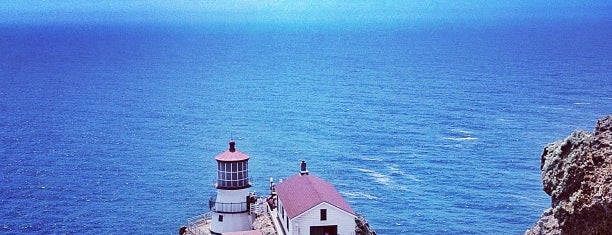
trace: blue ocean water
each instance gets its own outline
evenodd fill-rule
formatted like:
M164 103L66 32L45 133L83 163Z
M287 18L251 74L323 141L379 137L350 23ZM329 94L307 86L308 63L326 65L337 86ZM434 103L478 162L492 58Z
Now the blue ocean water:
M599 117L612 113L612 24L608 21L585 22L528 22L479 24L401 25L383 27L311 28L186 25L7 25L0 27L0 234L89 234L144 233L175 234L188 218L207 211L207 198L214 194L215 156L226 149L230 136L236 140L238 149L251 155L250 172L255 182L254 190L265 195L269 178L285 178L297 172L300 160L307 160L310 172L332 182L358 212L364 215L379 234L521 234L534 223L550 202L540 183L540 153L545 144L564 137L576 129L591 130Z

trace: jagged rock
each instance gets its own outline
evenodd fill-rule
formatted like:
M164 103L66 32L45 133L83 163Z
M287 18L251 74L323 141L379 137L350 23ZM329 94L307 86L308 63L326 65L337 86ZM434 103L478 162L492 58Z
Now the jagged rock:
M256 217L252 224L253 229L255 230L259 230L261 231L263 235L275 235L277 234L271 221L269 217L265 215L261 215Z
M362 215L358 215L355 219L356 224L355 233L357 235L376 235L376 232L370 227L368 222L367 221Z
M538 222L524 234L537 234L612 234L612 116L608 116L599 120L593 133L581 131L576 131L565 139L546 146L542 154L541 165L543 185L543 189L552 199L551 208L544 212Z
M552 208L550 208L544 212L541 216L541 217L538 221L531 229L526 232L526 234L541 234L556 235L560 235L560 233L558 225L558 221L554 218Z

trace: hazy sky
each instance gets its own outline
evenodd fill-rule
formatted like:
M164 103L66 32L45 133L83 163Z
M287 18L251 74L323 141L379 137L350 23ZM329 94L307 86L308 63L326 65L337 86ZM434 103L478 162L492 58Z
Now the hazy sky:
M246 1L164 0L5 0L0 5L0 23L39 22L78 22L169 21L181 22L200 21L233 22L278 22L282 23L303 22L338 22L342 23L361 22L391 22L417 20L448 20L465 19L469 20L573 18L612 18L612 5L610 0L562 0L558 1L538 0L400 0L344 1L250 0Z

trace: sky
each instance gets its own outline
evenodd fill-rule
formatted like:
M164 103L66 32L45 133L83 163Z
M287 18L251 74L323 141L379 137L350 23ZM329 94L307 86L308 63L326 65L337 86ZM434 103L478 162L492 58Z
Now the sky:
M0 4L0 23L64 23L105 22L240 22L263 23L267 22L286 23L306 22L321 23L397 22L423 20L434 21L457 20L492 20L578 18L601 18L609 20L612 18L612 0L564 0L560 1L542 0L374 0L370 1L356 0L326 0L299 1L295 0L247 0L241 1L221 0L107 0L7 0Z

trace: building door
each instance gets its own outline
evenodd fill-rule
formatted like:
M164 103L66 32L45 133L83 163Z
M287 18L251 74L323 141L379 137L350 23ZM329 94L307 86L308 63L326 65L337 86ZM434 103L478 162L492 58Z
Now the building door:
M337 225L332 225L328 226L311 226L310 229L310 235L337 235Z

